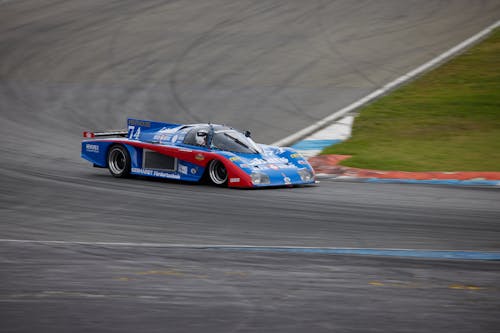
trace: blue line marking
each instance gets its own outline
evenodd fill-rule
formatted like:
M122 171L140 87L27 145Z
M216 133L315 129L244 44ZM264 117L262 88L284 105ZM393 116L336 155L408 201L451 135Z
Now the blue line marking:
M296 149L297 150L321 150L334 144L336 144L342 142L342 140L303 140L293 145L292 148Z
M457 251L427 250L393 249L374 249L352 248L313 248L291 247L237 247L216 246L212 247L206 247L205 249L237 251L262 252L297 253L322 254L340 254L357 255L378 256L401 257L436 259L450 259L473 260L500 260L500 252Z

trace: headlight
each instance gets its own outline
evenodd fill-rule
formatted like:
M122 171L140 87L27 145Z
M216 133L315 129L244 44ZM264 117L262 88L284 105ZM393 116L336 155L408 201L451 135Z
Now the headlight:
M269 184L270 182L269 176L263 173L257 172L253 172L251 175L251 179L253 184L255 185L264 184Z
M299 169L298 172L300 176L302 181L304 182L308 182L312 180L313 180L314 176L312 172L310 170L306 169Z

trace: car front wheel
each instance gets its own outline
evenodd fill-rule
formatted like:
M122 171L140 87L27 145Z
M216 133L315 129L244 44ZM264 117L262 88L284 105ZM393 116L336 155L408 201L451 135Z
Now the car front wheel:
M223 163L218 160L214 160L210 162L208 171L211 182L218 186L225 185L227 182L228 177L227 170Z

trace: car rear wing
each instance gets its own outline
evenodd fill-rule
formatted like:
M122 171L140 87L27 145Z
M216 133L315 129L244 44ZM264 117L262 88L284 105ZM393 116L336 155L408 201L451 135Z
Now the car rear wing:
M114 137L118 136L119 137L127 137L128 135L128 131L126 130L109 130L107 131L96 132L92 131L84 131L83 133L83 137L86 138L107 137Z
M143 139L143 132L147 132L155 134L160 131L167 131L181 126L183 125L170 123L147 121L149 120L142 120L129 118L127 122L128 129L113 130L99 131L87 131L83 132L83 138L110 137L127 137L130 139L140 140Z

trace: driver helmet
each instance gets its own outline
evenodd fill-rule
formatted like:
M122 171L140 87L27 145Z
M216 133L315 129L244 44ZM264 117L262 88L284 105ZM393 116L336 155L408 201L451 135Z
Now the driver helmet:
M206 146L207 142L208 134L208 130L204 129L201 129L197 131L196 136L196 144L202 146Z

